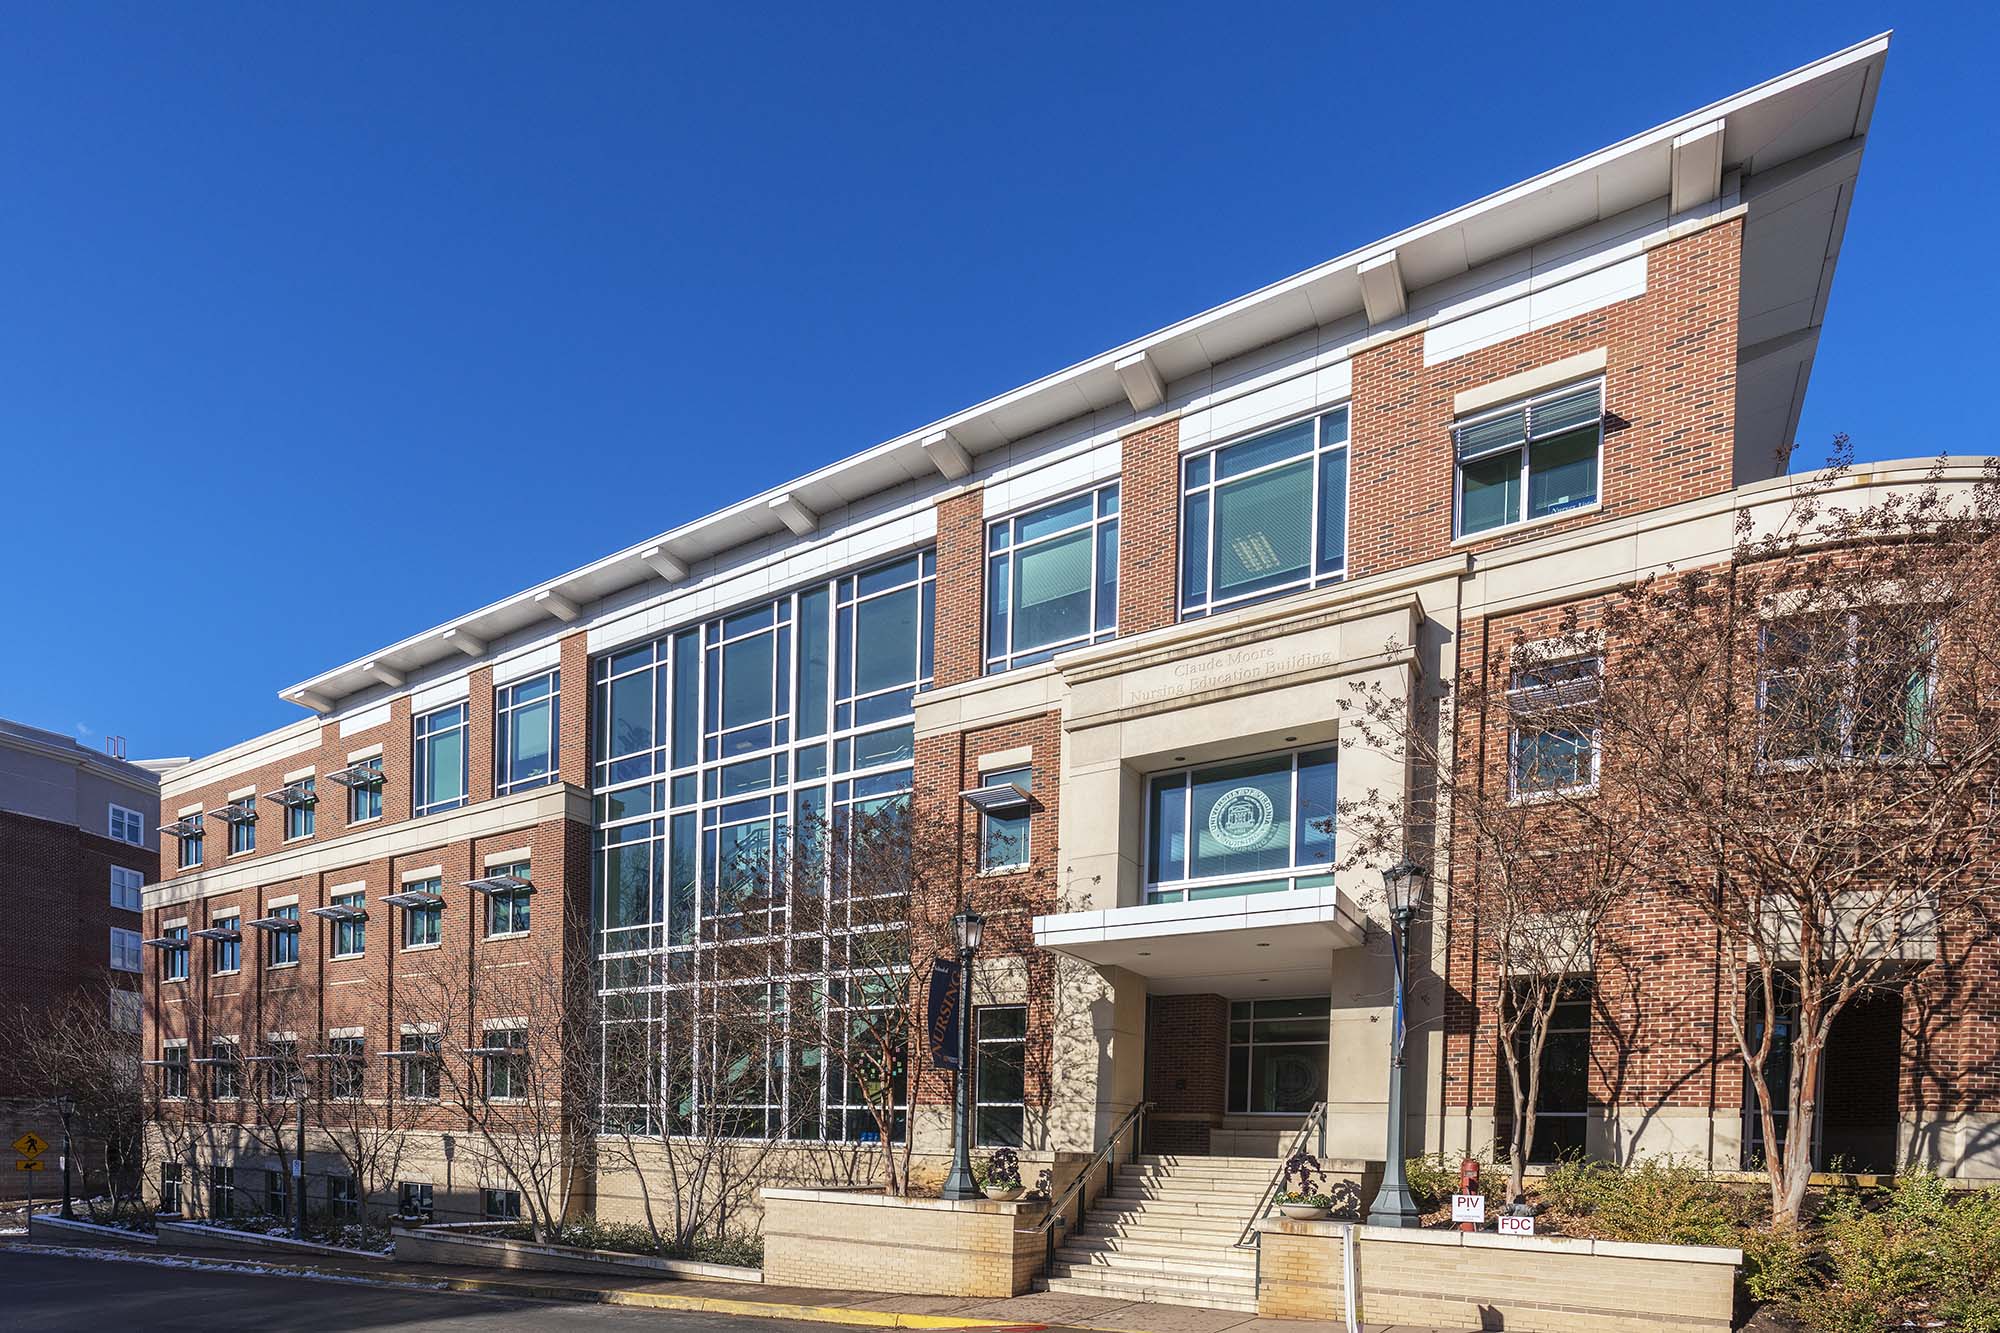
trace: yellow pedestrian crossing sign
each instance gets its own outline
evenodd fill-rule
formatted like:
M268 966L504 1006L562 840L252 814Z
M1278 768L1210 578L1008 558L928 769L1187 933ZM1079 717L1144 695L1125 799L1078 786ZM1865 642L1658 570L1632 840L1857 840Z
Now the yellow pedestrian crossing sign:
M26 1172L39 1172L45 1169L44 1164L38 1159L17 1159L17 1171Z
M22 1158L37 1158L47 1151L48 1143L30 1130L12 1142L12 1146Z

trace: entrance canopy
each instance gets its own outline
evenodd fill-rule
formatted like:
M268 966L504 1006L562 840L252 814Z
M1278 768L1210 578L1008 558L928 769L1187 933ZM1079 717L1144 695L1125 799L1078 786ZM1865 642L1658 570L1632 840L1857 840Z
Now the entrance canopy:
M1331 951L1360 945L1365 937L1362 914L1350 898L1332 884L1271 892L1040 916L1035 921L1036 944L1102 967L1119 967L1148 978L1153 994L1212 993L1238 997L1308 994L1325 991L1331 974Z

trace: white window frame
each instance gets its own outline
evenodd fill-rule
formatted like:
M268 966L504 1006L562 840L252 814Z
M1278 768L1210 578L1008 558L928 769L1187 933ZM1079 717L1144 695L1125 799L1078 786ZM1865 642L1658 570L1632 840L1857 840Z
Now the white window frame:
M1508 707L1507 778L1510 801L1527 803L1595 792L1598 786L1601 736L1597 727L1590 728L1587 752L1587 778L1574 784L1527 788L1520 786L1520 746L1523 728L1521 714L1534 707L1557 708L1561 705L1541 705L1540 699L1561 692L1561 685L1524 685L1519 683L1520 676L1527 671L1590 663L1596 690L1602 690L1604 660L1602 654L1580 653L1551 658L1545 661L1520 661L1511 665L1505 698Z
M367 918L358 918L334 922L332 959L346 959L364 957L366 952L366 936ZM355 890L331 895L330 905L366 910L366 890ZM349 950L342 948L343 942L351 934L360 947Z
M113 926L109 932L109 947L110 967L115 971L137 974L143 972L143 937L138 931Z
M1283 878L1295 881L1324 878L1331 882L1333 857L1323 864L1298 862L1300 758L1307 753L1331 753L1334 757L1335 797L1338 801L1340 764L1335 741L1237 757L1219 758L1146 775L1143 789L1141 890L1143 903L1150 905L1193 902L1192 892ZM1249 763L1282 756L1290 759L1290 813L1293 824L1293 864L1287 868L1195 877L1192 873L1179 880L1158 882L1152 878L1152 795L1155 784L1180 778L1183 804L1183 826L1190 831L1190 843L1185 855L1186 869L1193 870L1192 773ZM1335 831L1334 857L1338 855L1339 839Z
M1477 540L1533 524L1547 523L1601 506L1605 482L1604 461L1605 424L1609 416L1604 378L1599 375L1516 400L1453 422L1451 439L1453 470L1452 532L1454 540ZM1591 497L1543 515L1530 516L1531 456L1534 442L1583 428L1584 422L1536 436L1532 423L1534 409L1594 387L1598 395L1597 440L1594 470L1595 488ZM1513 448L1520 452L1519 497L1515 518L1470 532L1464 528L1463 470L1467 461L1478 462L1504 453ZM1467 459L1458 454L1458 432L1517 413L1525 413L1526 428L1520 442L1492 448Z
M192 943L189 926L185 923L165 928L162 932L162 939L178 941L182 947L162 949L162 969L161 979L163 984L179 984L188 981L191 971Z
M560 779L561 676L558 667L544 672L537 672L494 688L493 758L494 762L494 795L501 796L549 785ZM550 726L549 769L541 775L513 781L505 776L512 758L510 720L515 711L544 705L548 708ZM524 704L513 702L513 696L519 689L538 680L547 680L550 684L547 693Z
M1172 575L1180 620L1195 619L1305 589L1340 583L1347 577L1353 494L1351 403L1338 403L1181 454L1178 463L1178 517L1182 543L1187 541L1187 514L1190 500L1198 496L1206 498L1203 593L1199 599L1190 599L1185 579L1187 551L1179 550ZM1217 493L1248 480L1302 462L1312 463L1310 537L1312 552L1305 575L1275 586L1220 599L1215 596L1215 552L1217 528ZM1301 452L1225 479L1217 479L1217 459L1222 452L1307 423L1313 427L1313 442ZM1320 550L1325 467L1336 454L1344 471L1342 539L1339 567L1322 571L1326 554ZM1191 463L1206 459L1206 480L1195 484L1188 481ZM1327 439L1327 421L1338 416L1344 431L1337 442Z
M382 818L384 781L369 783L348 788L347 823L349 827L378 821ZM379 774L383 769L383 756L379 754L351 762L350 768L367 768ZM371 808L373 812L365 815L360 813L365 808Z
M110 905L117 909L135 912L142 911L143 900L144 872L127 866L113 865L109 870Z
M267 970L299 966L302 955L302 939L303 929L302 924L300 929L287 931L268 931L265 946L264 962ZM297 903L276 907L267 907L266 915L291 920L300 920L301 914ZM287 952L286 940L289 940L289 957L280 956Z
M1113 622L1099 628L1102 542L1105 529L1117 530L1116 541L1122 543L1124 535L1120 521L1120 483L1113 481L1055 498L986 523L980 615L984 674L996 674L1043 660L1070 649L1113 639L1116 635L1117 553L1112 558ZM1015 629L1018 616L1014 600L1018 585L1017 561L1020 553L1080 534L1088 532L1090 548L1089 612L1086 632L1049 643L1015 648ZM1083 520L1023 542L1015 535L1015 525L1040 513L1087 496L1090 500L1090 515ZM995 564L1004 564L1007 570L1008 615L1004 645L991 643L991 601L997 582L994 577ZM1005 531L1006 545L995 548L996 535Z
M489 940L519 938L532 933L532 892L527 889L485 894L485 938ZM532 883L529 861L517 861L488 867L486 873L490 875L512 875ZM498 931L493 930L496 913L506 912L509 929ZM523 924L513 929L514 914L518 909L525 909Z
M470 709L468 700L459 700L416 716L412 720L412 762L411 805L412 817L416 818L464 807L470 800ZM427 742L455 730L460 734L460 793L458 797L430 804L423 803L429 772ZM427 729L425 724L449 712L456 712L461 716L456 725Z
M1888 764L1933 761L1937 758L1934 725L1939 682L1934 625L1932 667L1925 679L1925 728L1920 752L1856 756L1853 740L1860 713L1855 704L1864 665L1860 657L1861 625L1869 606L1819 609L1807 608L1766 617L1758 629L1758 658L1756 678L1757 750L1759 767L1769 771L1801 770L1826 762ZM1840 754L1825 759L1810 755L1770 757L1767 750L1771 730L1766 726L1768 685L1774 680L1794 673L1766 667L1773 629L1786 622L1817 617L1829 620L1838 617L1844 624L1846 651L1843 664L1843 685L1837 720L1840 737Z
M107 834L112 840L134 846L145 846L145 822L142 812L114 803L108 803ZM132 836L126 836L128 830Z
M182 870L200 868L204 862L205 834L204 813L197 812L187 817L192 822L192 830L189 835L177 838L177 867Z
M1028 1005L1023 1002L978 1005L973 1012L974 1056L973 1069L974 1089L973 1122L974 1146L1026 1148L1028 1139L1027 1092L1027 1048L1030 1035ZM1022 1077L1021 1100L1003 1102L983 1099L984 1080L981 1076L987 1047L1015 1047L1019 1052ZM1021 1117L1020 1143L1015 1144L992 1143L979 1135L980 1112L988 1107L1020 1111ZM1020 1037L989 1038L983 1035L981 1020L988 1011L1021 1010L1023 1031Z
M227 855L231 857L253 854L257 849L257 825L258 823L255 795L226 803L243 811L249 817L241 820L226 820L227 835L226 844Z
M989 830L993 816L982 810L978 815L978 846L977 853L978 871L982 874L1001 874L1025 870L1030 866L1032 855L1032 799L1021 813L1022 827L1018 859L998 860L991 857L993 837ZM982 785L1014 784L1031 793L1033 773L1031 764L981 774Z
M292 785L301 789L301 795L311 798L283 806L283 818L282 841L287 843L313 838L316 832L316 810L317 806L316 777L309 776Z

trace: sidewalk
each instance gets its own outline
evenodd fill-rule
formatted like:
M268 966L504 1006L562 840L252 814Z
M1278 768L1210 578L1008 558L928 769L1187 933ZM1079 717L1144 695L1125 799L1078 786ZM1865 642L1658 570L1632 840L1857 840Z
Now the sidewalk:
M90 1252L111 1260L126 1254L138 1262L193 1262L249 1270L541 1300L603 1304L879 1328L926 1329L1064 1328L1104 1333L1345 1333L1341 1320L1269 1319L1238 1312L1043 1292L1001 1299L901 1295L713 1281L635 1281L624 1276L509 1272L440 1265L343 1259L285 1262L208 1251L34 1242L8 1236L10 1247ZM1366 1325L1364 1333L1446 1333L1409 1326Z

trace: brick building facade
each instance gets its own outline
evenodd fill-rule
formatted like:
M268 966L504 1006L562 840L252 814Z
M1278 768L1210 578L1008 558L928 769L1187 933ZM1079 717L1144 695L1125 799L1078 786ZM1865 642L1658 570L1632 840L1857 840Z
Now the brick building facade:
M978 972L981 1135L1046 1156L1091 1152L1142 1101L1156 1142L1182 1152L1270 1156L1310 1107L1325 1103L1329 1152L1361 1160L1382 1156L1389 980L1373 869L1339 864L1328 814L1343 794L1408 787L1407 758L1352 746L1332 699L1344 688L1449 685L1494 640L1663 569L1725 559L1735 517L1777 502L1885 47L1865 44L322 674L284 692L313 716L190 766L167 784L166 816L203 819L199 867L169 847L145 926L157 942L147 1048L360 1037L372 1068L400 1060L399 977L447 965L475 981L531 952L552 969L590 967L602 1000L636 1023L700 970L700 927L804 820L906 800L961 846L952 892L918 907L920 964L951 910L969 904L988 919ZM1712 939L1638 900L1618 925L1646 942L1647 973L1628 1012L1602 1006L1592 1030L1644 1020L1644 1049L1588 1086L1593 1152L1694 1151L1719 1168L1738 1165L1745 1108L1713 1015L1721 962ZM1419 933L1408 1087L1413 1143L1455 1151L1490 1143L1500 1098L1488 1025L1494 981L1451 934L1449 848L1438 849L1439 910ZM1856 1068L1903 1067L1885 1086L1850 1082L1833 1117L1858 1142L1893 1110L1892 1155L1922 1141L1947 1170L1992 1175L2000 1155L1921 1124L1911 1034L1873 1009L1852 1023ZM867 1143L834 1037L801 1019L783 1040L819 1072L767 1086L770 1115L804 1097L824 1141ZM228 855L226 805L289 791L316 782L317 826ZM938 1166L949 1138L949 1079L919 1075L907 1120L920 1163ZM524 867L534 905L526 938L487 938L494 867ZM362 957L334 958L341 923L310 914L354 892L369 914ZM227 983L194 933L234 911L245 959ZM248 955L291 926L291 905L306 913L288 979ZM403 933L409 884L431 884L439 942ZM1952 1042L1991 1043L1995 1018L1972 1005L1950 1020ZM404 1164L401 1182L442 1185L447 1165L435 1154ZM280 1026L263 1015L276 988L296 992L305 1014ZM1985 1090L1958 1108L1967 1133L2000 1117ZM468 1014L465 1052L476 1060L487 1024L520 1016ZM602 1163L581 1192L630 1201ZM409 1123L442 1135L451 1115L421 1103ZM1919 470L1880 467L1872 488L1912 484ZM560 699L552 723L540 717L522 682ZM1829 257L1809 270L1779 257L1814 245ZM548 761L524 778L513 767L523 743Z

